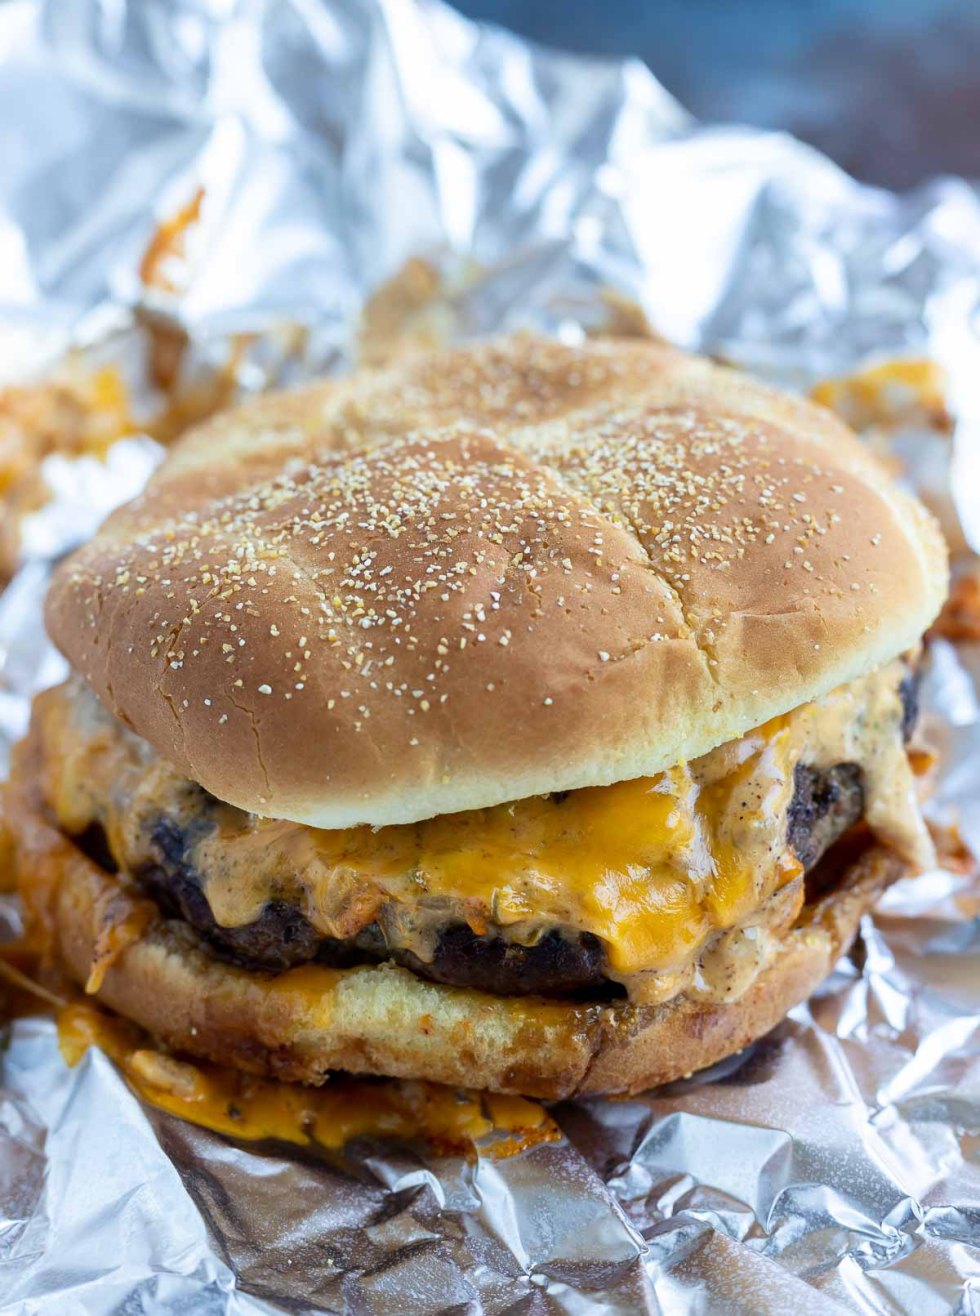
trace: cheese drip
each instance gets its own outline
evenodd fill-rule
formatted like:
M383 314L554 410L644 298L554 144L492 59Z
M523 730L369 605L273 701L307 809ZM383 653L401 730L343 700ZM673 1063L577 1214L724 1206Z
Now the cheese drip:
M933 858L901 733L902 709L898 688L905 669L898 660L694 760L651 777L377 829L320 830L215 804L101 709L91 692L77 680L40 698L36 712L47 798L62 828L76 834L95 821L104 827L113 855L125 873L157 862L151 831L162 816L172 820L188 838L187 854L220 926L243 926L257 920L270 899L290 902L325 936L349 940L372 922L380 926L388 943L430 959L441 927L464 920L478 936L490 933L527 945L554 928L592 934L604 944L607 977L624 984L633 1001L660 1002L682 991L711 1000L734 999L766 965L771 944L796 920L803 898L802 867L787 843L787 821L797 763L820 769L852 762L862 770L866 820L873 834L919 867Z
M197 1125L240 1140L273 1139L337 1152L356 1139L427 1141L434 1152L504 1159L543 1143L559 1141L562 1133L540 1103L522 1097L460 1090L421 1080L369 1080L336 1075L321 1089L257 1077L206 1062L190 1063L157 1050L149 1037L132 1024L88 1002L70 1002L57 1011L58 1039L64 1059L74 1067L90 1046L98 1046L118 1064L131 1088L148 1103Z

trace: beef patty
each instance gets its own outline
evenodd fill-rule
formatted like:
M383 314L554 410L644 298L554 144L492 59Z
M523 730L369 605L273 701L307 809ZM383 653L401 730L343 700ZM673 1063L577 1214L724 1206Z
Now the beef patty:
M603 999L624 995L624 987L606 978L603 945L593 934L551 929L531 945L516 944L496 934L476 935L466 923L452 922L440 930L431 961L423 961L408 950L387 945L380 927L373 922L348 941L322 936L297 907L281 900L268 901L257 919L243 926L227 927L217 924L190 856L195 841L220 803L198 786L190 787L200 795L193 825L183 829L170 817L160 817L151 834L159 861L143 868L133 876L168 916L182 919L199 933L219 957L246 968L276 972L312 961L335 968L391 959L432 981L505 995L540 995L582 999ZM841 763L821 770L800 763L795 770L794 791L788 812L787 841L809 874L830 848L861 819L865 808L861 769L854 763ZM114 867L104 836L96 825L75 840L100 866ZM916 717L916 681L913 674L902 682L903 734L907 740Z

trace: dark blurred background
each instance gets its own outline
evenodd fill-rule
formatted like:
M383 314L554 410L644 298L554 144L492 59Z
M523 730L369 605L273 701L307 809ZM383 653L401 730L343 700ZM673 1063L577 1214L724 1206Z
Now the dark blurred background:
M700 119L745 122L768 128L784 128L822 149L850 172L870 182L901 189L939 173L956 173L980 180L980 0L455 0L456 7L470 16L492 20L539 41L573 50L640 57L677 98Z

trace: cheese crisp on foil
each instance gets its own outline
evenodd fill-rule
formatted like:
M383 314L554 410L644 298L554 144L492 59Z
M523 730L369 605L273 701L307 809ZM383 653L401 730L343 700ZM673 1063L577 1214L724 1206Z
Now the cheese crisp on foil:
M980 886L973 856L980 846L980 201L969 183L946 178L901 198L860 186L815 152L783 135L695 123L640 65L559 55L464 20L434 0L183 0L179 3L7 0L0 18L0 761L25 727L31 695L61 679L65 667L43 636L40 603L51 564L143 485L166 444L195 420L249 392L397 357L403 350L527 326L574 342L591 333L652 334L733 362L839 410L939 515L954 555L953 595L930 640L923 691L925 735L937 758L928 812L942 867L892 888L831 980L767 1038L713 1070L636 1099L550 1106L408 1084L335 1083L282 1098L263 1083L230 1094L227 1076L162 1054L126 1027L74 1001L55 1019L17 984L28 967L7 953L1 994L10 1015L0 1070L0 1313L468 1312L961 1313L980 1312ZM5 939L14 944L20 919L13 897L0 897Z

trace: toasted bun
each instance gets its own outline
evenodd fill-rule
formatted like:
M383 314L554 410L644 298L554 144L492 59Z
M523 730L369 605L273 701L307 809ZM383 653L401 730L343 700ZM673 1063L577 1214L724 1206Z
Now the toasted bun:
M269 976L229 966L202 950L185 924L157 916L107 971L97 997L175 1049L260 1074L319 1084L330 1070L427 1079L454 1085L551 1098L604 1093L633 1093L689 1074L735 1052L773 1028L792 1007L810 995L854 938L862 913L906 870L894 852L870 847L842 874L835 890L805 909L802 919L775 950L773 962L743 997L730 1005L703 1005L681 998L657 1007L567 1004L534 998L510 998L429 983L394 965L337 970L309 966ZM7 811L26 898L52 937L56 954L79 982L86 982L102 931L125 922L129 904L142 903L21 802Z
M946 589L946 558L939 531L921 506L893 485L849 431L826 411L652 342L605 341L576 348L520 337L417 359L401 368L260 401L209 423L178 444L145 491L57 572L49 597L48 624L55 641L110 709L188 776L241 809L324 827L392 823L648 774L697 755L886 661L917 641L939 609Z

